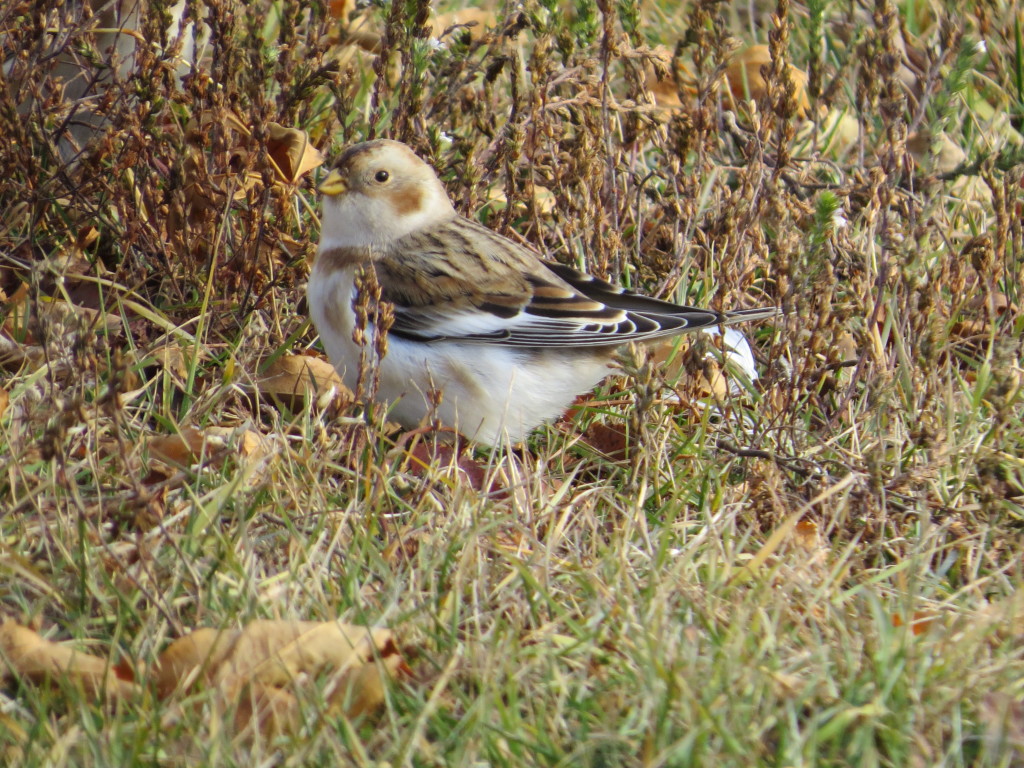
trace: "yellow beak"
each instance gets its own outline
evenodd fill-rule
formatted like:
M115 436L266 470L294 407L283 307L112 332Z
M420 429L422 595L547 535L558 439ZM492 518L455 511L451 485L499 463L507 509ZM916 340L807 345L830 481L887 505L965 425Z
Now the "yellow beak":
M346 192L348 188L347 182L337 169L331 171L319 187L319 192L327 196L335 196L340 195Z

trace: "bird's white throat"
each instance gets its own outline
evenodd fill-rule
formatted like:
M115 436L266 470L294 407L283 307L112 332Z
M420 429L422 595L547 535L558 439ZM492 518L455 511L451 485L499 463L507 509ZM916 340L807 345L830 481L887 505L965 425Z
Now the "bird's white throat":
M436 190L428 186L423 189L422 203L414 210L407 210L397 215L387 197L370 197L360 194L348 194L336 199L324 199L320 244L320 251L337 248L381 247L412 233L433 227L455 216L456 212L443 190Z

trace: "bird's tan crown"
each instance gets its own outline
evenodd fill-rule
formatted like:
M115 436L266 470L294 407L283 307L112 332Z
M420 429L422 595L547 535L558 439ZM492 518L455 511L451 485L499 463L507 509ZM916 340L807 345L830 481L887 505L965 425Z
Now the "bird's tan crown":
M382 139L353 145L341 154L321 187L324 194L324 211L321 247L359 247L382 245L419 229L439 223L456 214L443 186L434 171L406 145L396 141Z
M377 166L387 169L397 166L403 169L408 176L434 176L433 170L404 143L386 139L379 139L353 145L344 150L332 167L345 175L363 174Z

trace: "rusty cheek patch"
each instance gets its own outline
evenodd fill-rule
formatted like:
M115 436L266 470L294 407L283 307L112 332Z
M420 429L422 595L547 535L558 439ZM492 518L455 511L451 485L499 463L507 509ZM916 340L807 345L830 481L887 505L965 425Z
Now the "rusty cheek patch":
M422 191L415 185L410 185L397 188L392 191L390 197L391 202L396 214L399 216L409 215L417 212L421 209L424 197Z

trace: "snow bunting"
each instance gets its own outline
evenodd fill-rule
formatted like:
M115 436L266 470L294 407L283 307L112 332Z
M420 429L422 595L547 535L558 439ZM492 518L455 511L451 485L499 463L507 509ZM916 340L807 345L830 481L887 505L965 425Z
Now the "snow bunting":
M386 139L357 144L344 151L319 188L324 197L319 249L307 287L311 316L329 356L348 386L355 390L361 369L376 372L379 384L374 398L392 405L390 417L407 428L418 426L429 415L483 444L518 443L536 427L563 414L578 393L586 392L608 375L615 350L626 343L653 340L699 329L777 315L776 308L725 312L682 306L636 294L561 264L541 260L538 254L457 213L436 173L406 145ZM374 306L363 335L357 317L359 272L370 267L374 272L382 300L394 308L385 351L380 358L373 340Z

